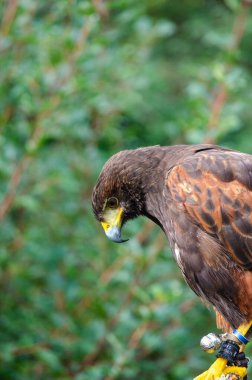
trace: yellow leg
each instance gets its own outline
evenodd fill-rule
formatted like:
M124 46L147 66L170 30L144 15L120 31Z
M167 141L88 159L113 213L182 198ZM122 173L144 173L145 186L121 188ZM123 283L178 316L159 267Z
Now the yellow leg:
M243 367L227 366L227 360L223 358L218 358L207 371L196 377L194 380L217 380L221 378L225 379L225 375L232 373L233 374L237 375L239 379L243 379L246 375L247 371L245 367ZM245 335L248 331L252 325L252 321L249 322L249 323L239 326L238 331L243 335Z
M213 380L217 379L222 375L224 370L225 370L227 364L227 360L222 358L218 358L212 365L209 369L200 375L195 378L194 380Z
M252 325L252 321L248 322L250 323L244 324L239 326L238 330L242 335L246 335L246 334Z
M218 358L207 371L196 377L194 380L215 380L220 379L221 376L224 376L230 373L234 374L239 376L240 379L242 379L246 376L247 372L246 368L244 367L234 367L236 366L227 367L227 360L222 358Z

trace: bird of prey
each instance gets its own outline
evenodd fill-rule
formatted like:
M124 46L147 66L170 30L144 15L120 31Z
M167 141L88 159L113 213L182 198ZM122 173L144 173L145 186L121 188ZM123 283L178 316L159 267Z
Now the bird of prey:
M242 378L245 374L246 358L240 354L251 333L252 317L252 156L247 154L213 145L203 144L197 145L155 146L122 151L114 155L105 163L93 192L92 202L94 214L103 227L108 238L119 243L124 241L121 237L121 228L129 220L141 215L146 216L159 225L167 236L174 256L188 285L205 302L214 306L217 316L218 325L227 331L231 328L237 329L225 336L221 344L217 360L204 375L200 375L197 379L217 379L221 374L230 373L230 368Z

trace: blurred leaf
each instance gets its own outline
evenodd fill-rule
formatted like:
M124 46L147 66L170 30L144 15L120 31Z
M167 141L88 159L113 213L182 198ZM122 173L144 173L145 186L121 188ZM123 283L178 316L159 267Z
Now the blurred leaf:
M33 380L56 379L65 380L142 379L168 380L191 379L207 368L213 358L200 351L199 342L202 335L215 330L214 315L202 305L185 283L173 259L167 242L159 228L139 218L126 226L124 233L131 240L119 247L107 241L92 212L91 201L92 188L106 159L119 150L159 144L198 143L211 136L218 144L252 153L251 140L252 97L251 54L252 22L249 14L245 35L237 50L231 52L227 49L232 39L232 26L241 2L234 0L203 2L187 0L182 3L157 0L136 2L132 0L100 1L19 1L1 2L0 79L0 210L7 209L0 231L0 280L2 295L0 303L0 378L5 380ZM228 95L215 129L209 130L210 108L220 82L225 85ZM18 171L21 160L27 164Z

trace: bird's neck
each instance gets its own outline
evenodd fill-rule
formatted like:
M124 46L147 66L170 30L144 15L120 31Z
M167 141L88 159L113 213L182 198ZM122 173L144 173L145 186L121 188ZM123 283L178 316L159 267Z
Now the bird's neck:
M155 222L160 225L158 221L160 218L160 204L162 204L162 194L165 183L165 178L166 174L173 163L172 155L169 147L154 146L135 150L128 152L131 157L131 159L127 161L128 164L125 169L125 181L126 191L131 199L133 198L135 202L133 208L136 215L141 214L151 219Z
M134 173L138 172L138 178L135 178L136 182L139 178L139 188L143 189L144 199L144 205L142 214L152 220L157 224L164 229L166 229L167 219L167 214L163 215L163 211L169 207L169 198L168 189L165 182L169 171L172 167L180 162L188 153L189 147L180 145L182 146L162 147L154 147L143 149L142 154L142 162L146 164L142 168L142 170L138 167ZM163 195L165 191L166 196Z
M137 202L136 209L138 215L141 214L151 219L161 226L164 230L164 223L168 223L165 219L167 215L163 215L163 210L167 210L169 206L169 196L167 187L165 182L169 171L173 166L184 160L186 156L195 152L195 146L177 145L178 146L164 147L156 146L139 149L127 152L127 154L132 156L130 162L127 168L126 182L129 187L128 192ZM165 197L163 192L167 192Z

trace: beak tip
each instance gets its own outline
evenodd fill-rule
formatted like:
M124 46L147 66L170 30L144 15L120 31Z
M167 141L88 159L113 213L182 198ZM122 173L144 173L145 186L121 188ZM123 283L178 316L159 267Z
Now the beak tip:
M122 239L119 241L115 241L118 243L123 243L129 241L129 239Z
M130 239L122 239L121 236L121 229L116 226L114 226L109 229L105 231L107 237L112 241L118 243L122 243L127 241Z

